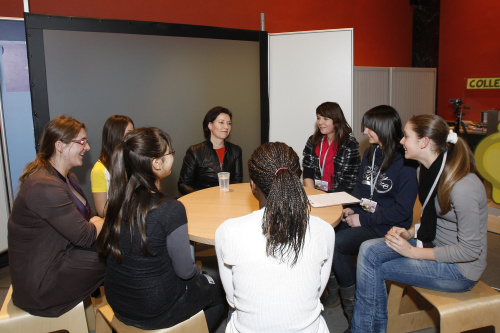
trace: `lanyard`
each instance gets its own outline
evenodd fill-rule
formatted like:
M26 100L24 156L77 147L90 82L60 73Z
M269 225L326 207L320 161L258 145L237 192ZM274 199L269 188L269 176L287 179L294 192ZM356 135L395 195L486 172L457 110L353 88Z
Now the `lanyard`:
M421 217L426 206L439 180L445 165L447 157L447 151L445 151L441 167L440 168L439 172L433 184L431 189L428 194L424 203L422 206L421 211Z
M377 181L381 171L381 166L374 180L373 178L373 174L374 166L376 151L378 148L378 146L377 146L374 151L373 153L371 170L370 175L370 200L372 199L375 187L375 185Z
M329 149L327 149L324 156L322 165L320 162L319 168L320 166L321 177L323 177L324 170L326 161L326 159L328 152ZM321 159L322 149L323 144L325 136L324 135L321 141L320 150L319 159Z

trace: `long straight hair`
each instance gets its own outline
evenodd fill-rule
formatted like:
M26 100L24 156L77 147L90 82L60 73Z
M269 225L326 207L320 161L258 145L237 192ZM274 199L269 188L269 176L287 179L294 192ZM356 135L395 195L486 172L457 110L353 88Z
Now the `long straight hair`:
M377 134L383 153L382 158L381 171L385 171L392 163L398 151L402 154L403 150L400 141L403 136L402 123L399 114L393 107L386 105L379 105L369 110L363 115L361 127L363 132L365 128L369 128ZM371 161L376 148L376 145L371 145L368 157Z
M352 129L346 120L342 110L339 104L334 102L325 102L317 107L316 111L316 115L317 115L332 119L333 123L334 131L334 140L339 147L344 144L348 140L351 133L352 133ZM315 155L315 149L317 145L321 142L323 135L316 125L316 129L313 135L312 142L313 152Z
M132 124L134 126L132 119L126 116L120 115L113 115L107 119L103 127L102 138L102 145L101 152L99 158L100 162L105 166L107 170L111 170L111 160L113 152L117 145L123 140L125 131L128 124Z
M116 262L121 263L120 238L121 227L128 227L132 238L140 236L141 246L141 252L146 256L155 256L148 249L147 244L146 221L147 214L156 208L162 202L164 195L156 186L157 178L152 168L152 160L156 158L162 158L169 147L173 149L169 135L161 129L151 127L134 130L128 133L123 142L115 148L112 158L111 182L108 197L108 207L104 225L96 242L97 248L106 258L109 254ZM151 206L151 199L153 194L157 194L160 198ZM138 227L139 235L134 235L134 226Z
M297 262L303 247L309 220L310 205L300 179L302 173L298 156L292 148L283 143L274 142L264 144L255 150L248 161L249 174L250 178L261 190L267 199L262 225L262 230L266 238L266 254L292 266Z
M446 163L440 178L437 195L439 204L441 208L441 215L447 213L451 208L451 192L456 182L468 174L477 172L476 163L473 154L468 145L462 138L458 138L457 144L448 143L447 140L450 129L446 122L439 116L426 114L413 116L408 122L419 138L428 137L431 141L436 152L440 154L448 151Z
M41 140L39 152L36 156L35 160L27 164L22 175L19 178L21 188L26 179L32 174L33 174L43 167L48 167L52 168L49 160L54 155L55 149L55 143L58 141L67 144L77 137L80 131L85 128L85 124L82 123L71 117L61 115L56 117L47 123L44 129Z

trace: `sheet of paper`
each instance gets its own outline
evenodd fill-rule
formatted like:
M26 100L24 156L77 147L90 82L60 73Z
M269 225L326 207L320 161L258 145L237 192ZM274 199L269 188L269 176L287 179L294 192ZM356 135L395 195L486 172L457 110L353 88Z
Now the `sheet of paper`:
M360 202L360 200L349 194L345 192L336 192L334 193L328 193L308 196L311 206L316 208L321 207L331 206L338 205L355 204Z

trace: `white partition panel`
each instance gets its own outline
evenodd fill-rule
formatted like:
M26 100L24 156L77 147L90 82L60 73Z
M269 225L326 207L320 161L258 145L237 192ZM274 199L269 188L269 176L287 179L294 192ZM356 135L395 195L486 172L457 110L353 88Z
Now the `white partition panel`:
M348 123L352 123L352 95L353 51L353 29L343 29L341 30L330 30L275 34L269 34L269 81L270 121L269 140L285 142L292 147L300 157L308 137L313 134L315 127L315 110L317 106L326 101L338 102L343 110Z

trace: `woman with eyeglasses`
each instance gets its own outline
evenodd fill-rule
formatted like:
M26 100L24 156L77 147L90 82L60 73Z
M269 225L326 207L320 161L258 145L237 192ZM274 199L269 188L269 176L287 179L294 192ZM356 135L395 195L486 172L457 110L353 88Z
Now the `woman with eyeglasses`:
M103 127L102 138L102 146L100 155L91 172L91 189L97 214L101 217L105 217L106 206L110 179L111 159L112 154L117 145L122 141L125 135L134 129L134 123L129 117L121 115L113 115L107 119Z
M117 318L126 324L147 330L171 327L189 318L203 309L209 329L213 328L224 310L225 299L221 284L211 277L200 273L191 256L187 230L187 220L185 208L179 201L163 194L160 189L161 180L170 174L174 158L174 151L169 134L159 129L150 127L137 129L129 133L115 149L112 159L112 173L106 218L102 233L97 241L98 250L106 257L108 266L105 281L107 299Z
M243 178L242 163L242 151L240 146L228 142L227 139L231 131L232 121L232 113L226 108L218 106L208 111L203 121L203 130L206 141L200 143L189 147L184 158L178 182L178 189L180 193L184 195L201 189L218 186L218 172L230 172L230 183L241 183Z
M76 176L69 170L82 165L83 156L90 148L88 143L84 124L70 117L59 116L47 123L42 136L40 148L35 160L27 165L20 179L20 190L14 202L11 215L8 222L9 263L13 289L13 301L15 305L34 315L50 317L57 317L70 310L99 287L103 280L106 268L105 262L100 259L94 243L103 226L103 219L94 215Z

